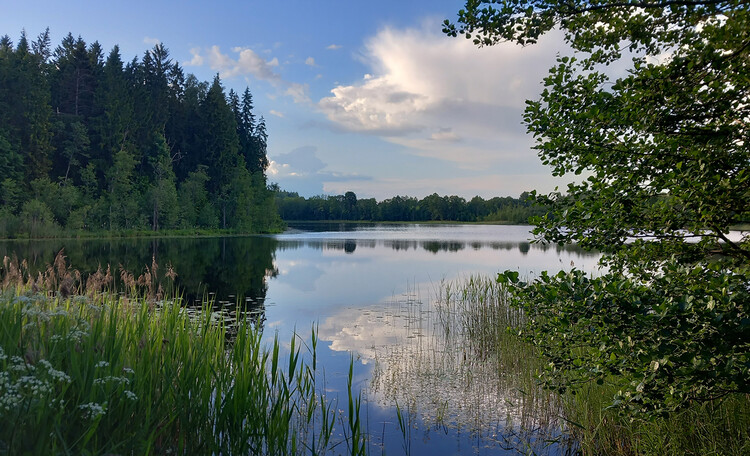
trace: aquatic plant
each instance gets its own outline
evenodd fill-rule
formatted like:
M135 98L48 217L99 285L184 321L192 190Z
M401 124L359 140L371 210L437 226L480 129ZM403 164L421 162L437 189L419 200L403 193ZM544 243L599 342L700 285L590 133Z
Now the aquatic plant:
M238 309L232 322L216 316L208 302L198 309L188 310L180 300L110 293L64 295L55 281L51 290L33 287L41 281L24 277L22 262L6 260L0 278L4 286L0 292L0 454L279 454L326 454L342 443L350 446L352 454L361 454L364 439L358 415L360 396L349 390L350 411L347 435L342 437L334 433L336 400L327 398L317 378L316 333L314 329L305 351L300 350L299 335L292 336L287 351L276 337L269 348L262 343L262 336L251 316L244 318ZM68 275L62 264L39 276L50 280ZM78 287L85 282L76 277Z
M398 344L378 348L370 388L373 398L386 406L395 407L395 439L402 438L404 452L415 451L412 444L418 429L428 438L429 431L448 432L449 428L460 434L471 436L472 445L536 454L561 454L575 444L566 437L568 424L561 417L561 402L556 394L540 387L536 378L541 362L532 345L519 338L516 332L526 319L522 312L509 306L504 289L489 277L471 276L440 283L429 300L420 299L418 291L396 298L382 313L391 318L390 325L404 329L404 339Z

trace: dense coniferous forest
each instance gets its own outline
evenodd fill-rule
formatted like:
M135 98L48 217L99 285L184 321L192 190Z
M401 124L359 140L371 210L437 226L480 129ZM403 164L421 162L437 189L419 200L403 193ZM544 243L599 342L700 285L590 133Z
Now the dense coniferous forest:
M48 29L32 41L23 33L15 44L7 34L0 39L0 237L44 237L64 232L187 229L229 229L244 232L274 231L281 225L265 176L267 135L264 117L256 117L249 88L241 94L224 90L218 75L209 83L184 72L162 43L126 63L117 45L106 54L99 42L88 43L69 34L53 49Z
M507 197L496 197L486 200L477 195L468 201L460 196L440 196L435 193L420 200L414 197L398 196L378 202L373 198L359 200L354 192L347 192L343 195L325 196L325 195L308 198L300 197L296 192L276 191L276 204L282 218L289 221L298 220L314 221L321 220L384 221L443 221L466 222L495 222L524 224L529 222L530 217L544 214L547 210L540 206L533 206L528 200L528 193L521 194L519 198Z

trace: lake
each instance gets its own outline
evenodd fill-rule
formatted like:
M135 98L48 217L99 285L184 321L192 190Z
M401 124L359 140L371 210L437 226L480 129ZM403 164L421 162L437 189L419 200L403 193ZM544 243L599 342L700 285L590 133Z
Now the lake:
M531 277L543 270L580 269L594 272L599 255L574 248L562 248L532 244L528 226L385 224L293 224L288 232L279 235L212 238L186 238L0 241L0 257L16 255L38 269L51 262L63 247L71 266L83 272L92 272L100 265L141 273L154 257L162 271L170 264L178 274L176 284L189 302L209 295L218 305L234 306L237 301L258 317L267 341L277 336L286 343L295 332L307 342L313 327L317 327L319 341L317 355L325 377L327 398L340 397L338 408L346 409L347 375L352 359L355 388L362 390L362 418L370 436L371 454L453 455L458 454L514 454L532 449L538 453L564 454L566 446L542 442L550 434L535 434L535 430L560 426L547 409L538 416L527 408L527 395L497 363L477 358L446 325L446 309L439 306L446 286L478 276L491 277L506 269L516 270L524 277Z

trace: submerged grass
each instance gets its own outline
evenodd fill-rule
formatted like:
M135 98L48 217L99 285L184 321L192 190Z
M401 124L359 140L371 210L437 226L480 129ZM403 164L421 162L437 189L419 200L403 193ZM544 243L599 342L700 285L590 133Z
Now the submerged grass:
M688 408L663 418L644 420L622 415L610 406L623 378L611 378L602 385L591 383L575 394L567 393L561 397L540 389L537 380L537 372L544 367L543 361L532 345L520 338L517 331L526 323L522 311L509 305L508 296L502 285L488 277L470 277L460 281L442 284L440 295L440 317L446 332L459 331L470 356L496 360L502 376L510 380L522 394L521 429L543 430L547 435L537 435L543 439L555 434L555 425L559 433L567 433L570 438L566 446L572 451L586 455L634 456L639 455L750 455L750 396L739 394L729 395L714 401L691 404ZM564 437L560 436L552 440L564 441ZM537 452L532 446L528 451Z
M480 276L470 276L462 280L442 283L438 295L438 315L447 337L454 339L456 344L462 346L466 357L474 362L492 366L501 392L505 395L505 426L502 434L497 437L504 443L522 453L538 454L548 452L559 454L571 453L575 444L566 438L568 424L562 416L562 403L557 395L540 387L536 377L543 364L534 347L518 336L518 331L525 323L525 317L522 311L510 305L509 297L505 288L490 277Z
M536 373L542 364L531 345L522 340L511 331L523 322L523 314L508 305L506 292L489 278L470 277L441 283L426 305L419 297L419 292L408 293L384 309L383 318L387 319L387 327L400 328L384 337L401 334L399 343L386 345L377 350L369 395L387 406L395 408L396 418L389 424L396 429L390 438L403 441L403 451L408 454L418 452L422 447L418 440L429 440L431 434L451 434L462 440L458 448L466 452L549 455L563 455L573 451L561 430L567 425L561 418L561 403L556 395L541 388L536 380Z
M326 454L342 443L359 452L362 436L358 416L349 417L348 441L334 441L335 401L328 400L317 380L316 332L313 328L307 351L301 353L296 335L289 341L289 355L277 338L269 348L261 343L261 333L251 318L237 318L229 334L227 322L213 314L207 302L202 309L189 312L178 299L157 301L109 293L75 294L66 297L59 292L38 291L35 280L13 278L0 292L0 454ZM359 396L349 391L350 408L359 414ZM4 267L2 279L8 279L10 268Z

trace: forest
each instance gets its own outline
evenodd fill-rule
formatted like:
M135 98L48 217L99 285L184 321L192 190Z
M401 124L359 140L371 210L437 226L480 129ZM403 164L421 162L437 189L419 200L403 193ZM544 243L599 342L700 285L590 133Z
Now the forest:
M378 202L374 198L358 199L355 193L350 191L342 195L323 195L306 198L300 196L295 192L288 192L276 189L276 204L282 219L290 221L297 220L313 221L318 220L385 221L401 221L405 222L422 221L487 222L503 223L526 224L531 217L544 215L547 209L540 205L532 205L528 199L529 193L523 192L519 198L507 197L496 197L486 200L477 195L469 201L459 196L439 196L436 192L422 199L405 196L397 196Z
M125 63L117 45L107 55L97 41L90 43L69 33L56 48L52 47L48 29L31 42L24 31L16 44L7 34L0 39L0 237L43 237L66 233L187 229L228 230L239 232L276 232L283 226L274 206L274 193L267 188L266 126L263 116L256 117L251 90L225 92L218 74L211 82L199 81L193 74L186 74L162 43Z

